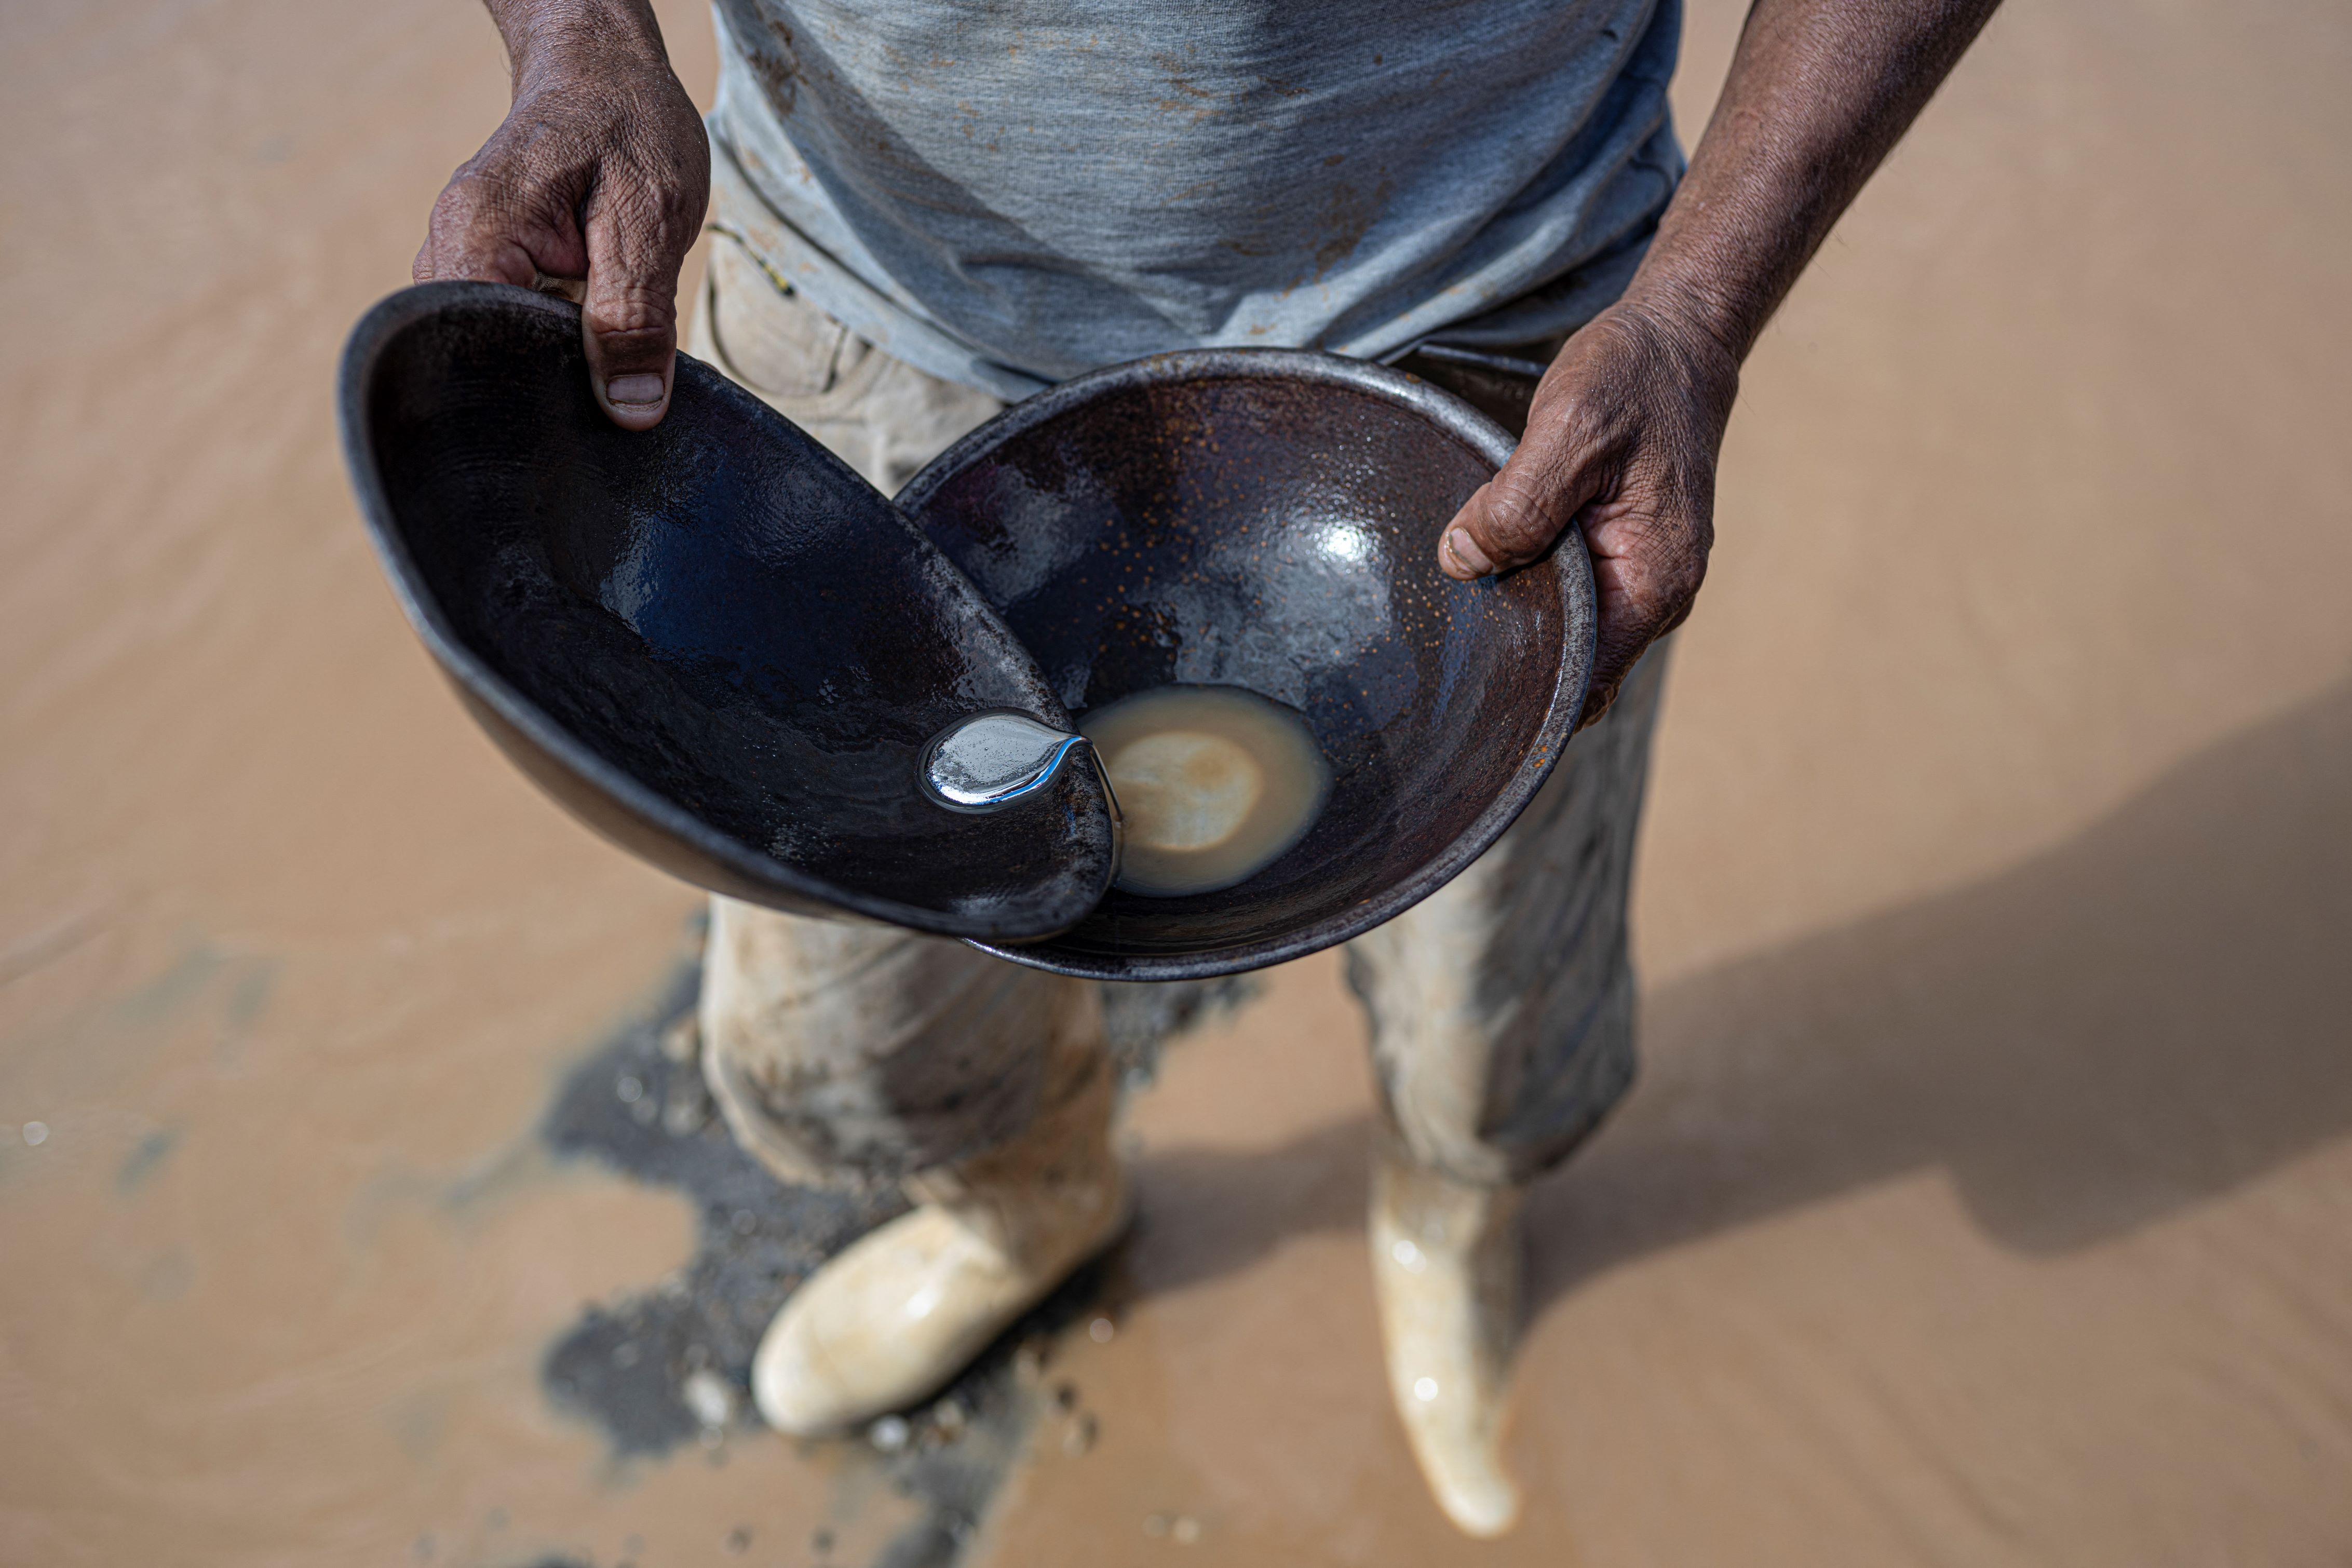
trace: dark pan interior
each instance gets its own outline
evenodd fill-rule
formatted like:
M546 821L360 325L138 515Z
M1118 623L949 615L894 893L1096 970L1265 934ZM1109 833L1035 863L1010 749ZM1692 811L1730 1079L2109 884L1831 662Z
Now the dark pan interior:
M1581 702L1592 637L1591 569L1575 536L1549 559L1503 579L1456 584L1434 568L1437 531L1508 453L1508 437L1452 397L1392 370L1307 353L1216 352L1163 357L1074 381L1015 408L945 454L903 491L899 504L990 598L1074 714L1167 682L1242 686L1302 712L1334 768L1328 805L1301 842L1245 882L1216 892L1165 900L1114 891L1084 921L1049 942L1002 949L1021 961L1073 973L1129 979L1195 976L1275 963L1366 930L1440 886L1502 831L1550 769Z
M346 361L345 427L363 504L413 620L494 736L552 794L625 847L694 881L784 909L852 910L946 934L1014 940L1064 928L1093 905L1108 883L1114 852L1108 806L1090 769L1066 767L1051 789L988 817L950 812L923 796L916 781L922 748L943 726L982 709L1017 709L1062 726L1068 718L993 612L883 497L806 436L706 366L681 357L671 413L652 433L614 428L590 398L576 314L570 307L495 285L432 285L394 297L361 326Z

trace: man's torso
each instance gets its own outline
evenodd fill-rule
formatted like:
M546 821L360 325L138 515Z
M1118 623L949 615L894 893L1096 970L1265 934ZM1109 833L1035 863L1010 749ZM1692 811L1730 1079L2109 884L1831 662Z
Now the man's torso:
M984 358L1045 380L1141 353L1201 344L1302 344L1374 353L1503 303L1595 258L1639 243L1680 171L1664 100L1679 21L1670 0L1458 0L1454 4L1258 0L1234 5L835 0L719 0L728 58L714 132L769 206L824 259Z

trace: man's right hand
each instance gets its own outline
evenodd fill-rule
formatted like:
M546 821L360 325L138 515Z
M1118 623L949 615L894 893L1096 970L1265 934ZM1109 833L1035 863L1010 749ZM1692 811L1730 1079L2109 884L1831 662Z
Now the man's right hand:
M427 237L414 264L415 279L472 279L543 287L548 280L584 280L583 333L594 395L614 422L631 430L649 429L664 416L670 397L677 344L677 288L683 258L698 235L708 197L709 153L701 120L667 60L656 24L645 0L489 0L512 62L513 99L509 116L480 151L457 170L435 204Z

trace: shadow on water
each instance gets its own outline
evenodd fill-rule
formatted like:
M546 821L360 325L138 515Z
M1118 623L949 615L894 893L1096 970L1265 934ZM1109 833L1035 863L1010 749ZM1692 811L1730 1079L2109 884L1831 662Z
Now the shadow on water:
M1645 1000L1645 1080L1621 1114L1537 1199L1534 1300L1540 1302L1622 1261L1914 1172L1943 1170L1984 1232L2006 1248L2054 1255L2117 1237L2253 1179L2352 1127L2352 684L2195 755L2073 840L1991 880L1669 985Z
M1140 1216L1129 1266L1136 1286L1142 1292L1171 1291L1245 1268L1295 1236L1314 1232L1360 1229L1364 1222L1369 1174L1370 1122L1361 1116L1331 1122L1278 1147L1240 1152L1181 1147L1146 1155L1136 1166Z

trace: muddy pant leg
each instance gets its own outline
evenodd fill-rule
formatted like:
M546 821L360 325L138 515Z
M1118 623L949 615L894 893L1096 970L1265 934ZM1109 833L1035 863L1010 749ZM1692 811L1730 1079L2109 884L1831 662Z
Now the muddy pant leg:
M700 1011L705 1075L737 1141L783 1178L803 1183L881 1183L982 1155L1012 1141L1043 1113L1057 1113L1094 1092L1093 1079L1061 1059L1101 1056L1099 1006L1091 986L1006 963L958 943L877 925L791 917L719 898L713 904Z
M1607 718L1574 740L1552 777L1513 826L1476 863L1433 896L1349 946L1349 979L1367 1005L1384 1122L1370 1190L1370 1259L1391 1400L1434 1498L1465 1533L1488 1538L1510 1529L1521 1504L1500 1445L1505 1391L1520 1310L1520 1201L1527 1180L1567 1155L1621 1095L1633 1076L1633 993L1625 925L1631 860L1664 651L1654 647L1628 681Z
M1349 978L1370 1015L1373 1060L1388 1132L1413 1165L1485 1187L1523 1183L1565 1158L1619 1100L1634 1075L1634 985L1629 960L1626 917L1633 847L1668 645L1645 654L1606 717L1576 738L1550 779L1514 826L1470 868L1420 905L1349 945Z

